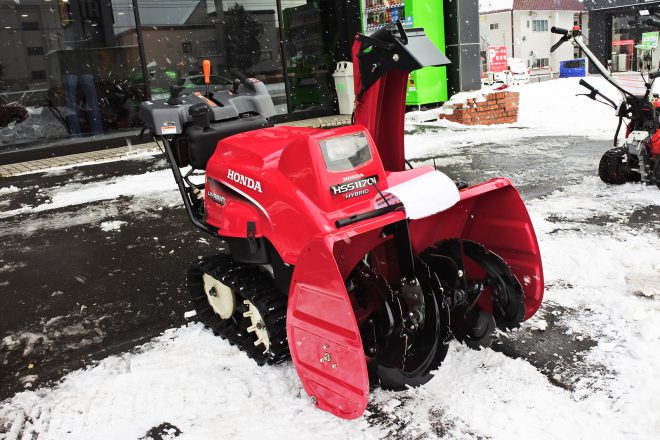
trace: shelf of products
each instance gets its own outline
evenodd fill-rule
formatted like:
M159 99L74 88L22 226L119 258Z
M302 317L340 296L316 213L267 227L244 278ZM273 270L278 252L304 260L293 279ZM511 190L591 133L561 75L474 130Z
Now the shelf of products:
M399 20L406 22L405 11L405 2L400 0L391 1L387 0L367 0L364 15L366 18L365 31L370 32L380 29L388 24L397 22Z

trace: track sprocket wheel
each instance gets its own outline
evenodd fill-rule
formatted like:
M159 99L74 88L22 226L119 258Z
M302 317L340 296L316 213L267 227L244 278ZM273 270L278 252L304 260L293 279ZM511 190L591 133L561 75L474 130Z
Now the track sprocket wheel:
M210 328L215 334L224 338L244 351L259 364L276 364L288 358L289 352L286 336L286 318L287 298L276 288L272 277L258 266L235 262L229 255L223 254L204 258L191 266L187 275L187 282L191 301L200 322Z

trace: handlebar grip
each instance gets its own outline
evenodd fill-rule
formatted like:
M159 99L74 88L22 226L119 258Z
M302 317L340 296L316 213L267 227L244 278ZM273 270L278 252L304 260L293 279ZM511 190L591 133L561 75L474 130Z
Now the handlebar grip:
M660 20L656 18L648 18L645 23L649 26L652 27L660 28Z
M565 29L552 26L554 27L551 28L551 32L556 34L563 35L568 35L569 31Z
M597 90L583 79L581 79L579 83L582 86L588 89L592 92L597 92Z

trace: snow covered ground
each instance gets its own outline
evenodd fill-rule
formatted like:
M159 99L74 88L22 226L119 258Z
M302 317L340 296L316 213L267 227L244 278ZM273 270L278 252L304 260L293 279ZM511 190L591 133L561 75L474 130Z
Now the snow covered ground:
M84 370L74 371L53 387L22 391L0 405L0 439L110 439L303 438L440 438L459 439L486 438L589 439L598 438L641 439L660 438L660 381L656 373L660 357L660 190L639 185L605 186L595 175L596 163L578 162L588 171L574 182L527 201L542 252L546 282L545 302L538 314L516 331L498 338L525 348L531 339L541 350L548 341L548 356L556 361L548 369L538 365L536 349L514 357L492 350L472 351L454 342L435 378L422 388L401 393L374 391L366 415L354 421L343 421L313 408L290 363L274 367L258 367L242 353L196 323L173 329L132 352L110 357ZM523 138L581 136L600 141L611 138L616 125L612 109L573 95L581 91L575 79L521 86L521 121L513 126L468 128L445 122L412 128L405 141L409 158L446 157L446 165L462 165L460 151L490 142L502 152L515 140L514 154L544 156L549 164L559 159L551 146L525 151ZM76 200L107 200L137 191L137 197L168 200L173 191L163 175L158 174L113 178L93 189L74 184L47 195L51 202L33 207L48 211L47 205L61 207ZM123 226L111 218L98 218L101 229L118 232ZM534 175L521 174L519 185L534 181ZM5 221L20 213L0 212ZM583 349L566 350L573 343ZM595 79L598 88L607 89ZM14 187L7 194L22 190Z

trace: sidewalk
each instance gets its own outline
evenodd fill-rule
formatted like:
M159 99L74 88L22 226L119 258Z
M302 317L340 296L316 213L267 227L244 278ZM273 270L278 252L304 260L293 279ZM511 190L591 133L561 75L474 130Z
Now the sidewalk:
M44 159L9 164L0 166L0 178L10 177L37 172L51 168L85 164L103 161L111 161L138 155L156 152L158 151L158 147L154 141L142 144L83 153L73 154ZM351 124L351 115L333 115L328 116L284 123L275 125L285 125L301 127L322 128L330 128Z

